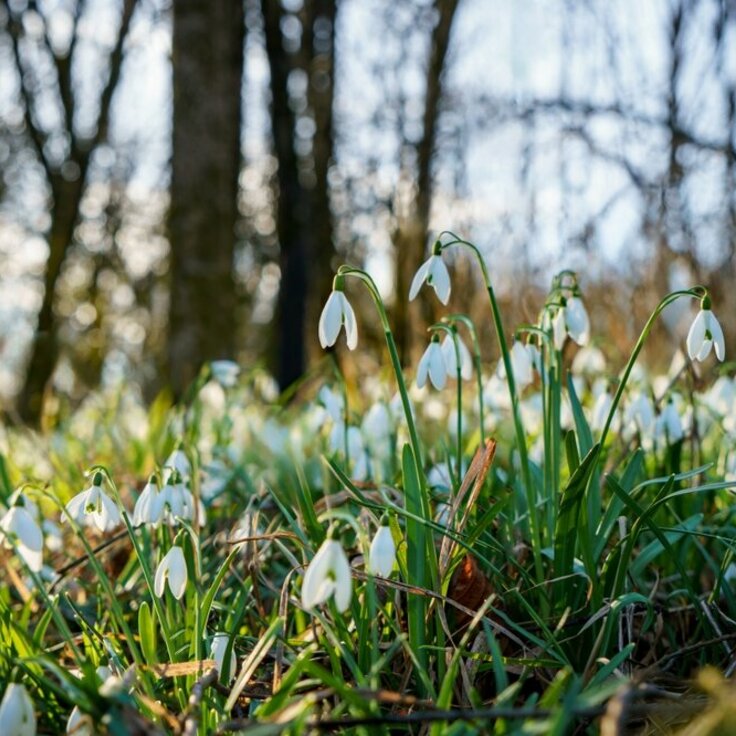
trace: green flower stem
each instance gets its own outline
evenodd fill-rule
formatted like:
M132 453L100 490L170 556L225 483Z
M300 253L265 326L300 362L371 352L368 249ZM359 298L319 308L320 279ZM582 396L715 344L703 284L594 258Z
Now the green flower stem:
M423 468L423 460L417 431L397 349L386 311L376 285L371 276L363 270L342 265L338 270L339 275L358 277L367 286L379 313L393 369L395 374L410 437L410 441L414 455L417 472L423 492L423 501L426 505L426 518L430 518L430 510L426 490Z
M443 249L455 245L462 245L470 249L475 255L479 264L488 294L500 351L506 372L516 437L527 504L535 570L538 580L543 579L543 564L542 560L540 532L537 516L535 493L530 470L527 446L520 412L519 399L499 307L485 262L478 248L473 244L448 231L446 232L454 239L441 245Z
M473 347L473 356L474 368L476 373L480 424L480 432L481 446L485 446L485 423L484 404L482 380L480 344L475 326L468 316L463 314L453 314L445 318L447 322L452 323L461 322L467 327L470 334Z
M700 286L696 286L690 289L672 292L663 298L652 313L644 327L630 356L614 397L600 439L600 446L604 447L615 413L632 370L647 338L657 318L666 307L681 297L687 297L701 299L707 294L707 288Z
M457 331L455 327L444 323L437 323L429 328L430 331L442 331L449 335L453 341L456 361L457 401L457 419L456 462L457 484L458 489L461 483L462 463L462 378Z

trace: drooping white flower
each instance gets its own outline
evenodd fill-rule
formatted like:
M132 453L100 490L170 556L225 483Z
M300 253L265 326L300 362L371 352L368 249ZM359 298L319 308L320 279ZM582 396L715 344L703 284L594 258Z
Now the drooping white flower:
M4 736L36 736L36 719L33 704L25 687L21 684L11 683L7 687L0 705L0 733Z
M713 347L719 361L723 361L725 357L725 343L723 331L718 321L709 308L701 308L691 326L686 341L688 353L691 360L704 361Z
M602 431L604 427L613 402L611 395L607 391L603 391L598 397L594 405L591 418L590 426L592 430L598 432Z
M178 600L183 596L187 584L188 576L186 564L182 548L175 544L167 553L159 564L155 574L154 587L155 594L159 597L162 597L167 583L174 597Z
M215 666L219 673L222 673L224 666L224 662L227 648L230 637L227 633L220 632L215 634L212 640L210 651L212 657L215 661ZM234 649L231 651L228 681L230 681L235 677L237 665Z
M426 383L428 377L435 388L440 390L445 387L447 380L447 369L443 353L439 342L437 336L434 336L428 346L421 358L418 365L416 379L416 384L418 388L422 388Z
M717 379L706 393L704 397L705 404L714 412L722 417L732 414L736 400L736 385L733 379L728 376L723 375Z
M388 524L388 520L384 518L372 541L370 548L368 566L369 572L375 575L379 575L386 578L390 576L396 560L396 547Z
M447 305L450 296L451 288L451 284L448 270L441 256L437 253L433 253L419 268L414 276L410 287L409 300L412 301L417 295L424 281L433 287L438 297L443 304Z
M577 296L568 297L565 312L565 319L567 331L569 335L578 345L583 346L589 342L590 336L590 323L587 311L581 299Z
M154 511L158 511L157 504L160 493L157 476L152 475L146 484L135 504L133 516L133 526L139 526L145 524L158 525L161 520L161 514L155 514Z
M606 364L605 357L601 350L593 346L589 345L580 349L576 354L572 363L572 371L576 374L583 374L593 376L598 375L604 372L606 368Z
M231 388L236 385L240 372L240 367L237 362L230 360L215 360L210 363L210 368L212 376L223 388Z
M514 376L518 391L522 391L527 386L533 382L532 367L533 369L532 357L527 349L527 347L518 341L513 344L510 353L510 359Z
M302 586L302 605L307 611L327 601L333 594L338 611L342 612L346 611L350 604L352 593L352 583L350 565L347 557L340 543L336 538L328 537L323 543L306 570Z
M92 485L75 496L68 502L65 508L67 516L62 519L67 521L67 517L71 517L81 526L95 526L100 532L110 531L121 523L120 511L114 501L106 495L102 488L103 475L97 472L94 477Z
M318 327L319 340L322 348L333 346L336 342L343 324L345 326L346 338L348 349L353 350L357 347L358 335L356 318L353 309L341 289L335 288L329 296L320 316Z
M82 712L76 705L71 712L67 722L66 731L68 735L73 734L73 736L94 736L94 724L90 715Z
M42 553L44 540L42 531L29 511L25 507L17 505L10 508L0 520L0 530L4 538L6 546L14 547L21 558L30 569L35 572L40 572L43 565Z
M656 422L656 433L659 439L663 439L669 444L674 444L684 437L684 431L681 417L676 406L672 399L669 399L663 408Z
M458 352L460 360L460 374L462 379L467 381L471 379L473 374L473 360L470 351L460 337L456 335L457 343L457 354L453 338L448 334L441 343L441 347L445 361L447 376L450 378L456 378L458 371Z
M624 413L624 426L628 433L633 434L637 433L643 436L650 434L654 428L655 416L653 403L647 394L643 392L639 392L635 398L628 404Z
M192 467L188 457L180 445L173 451L166 460L163 465L164 468L168 468L179 473L184 480L191 478Z
M565 340L567 336L567 332L565 316L565 306L561 306L552 319L553 342L555 349L559 351L563 349Z
M170 525L178 524L177 517L191 521L194 517L194 498L183 482L180 475L176 471L168 479L162 490L152 499L148 517L151 524L156 525L165 522Z

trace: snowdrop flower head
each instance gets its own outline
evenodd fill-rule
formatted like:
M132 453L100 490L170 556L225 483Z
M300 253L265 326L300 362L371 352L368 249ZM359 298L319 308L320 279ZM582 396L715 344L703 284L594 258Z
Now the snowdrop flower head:
M460 375L463 380L471 380L473 373L473 360L470 352L462 339L456 333L453 340L453 336L447 334L442 342L441 347L445 362L446 368L447 376L451 378L456 378L458 371L458 356L460 362L459 369ZM455 348L455 340L457 340L457 352Z
M155 526L165 520L170 526L177 524L177 517L191 521L194 517L194 500L192 494L186 487L178 471L174 471L168 479L162 490L151 501L150 510L148 514L149 522Z
M215 666L219 673L223 672L225 656L230 636L226 633L221 632L214 635L211 645L211 655L215 662ZM236 658L234 648L231 652L228 677L228 681L232 681L236 673Z
M342 327L345 327L347 345L350 350L354 350L357 346L358 336L357 323L354 311L344 294L344 276L336 275L333 284L333 290L327 300L320 316L318 327L318 335L321 347L325 348L333 346L336 342Z
M632 434L648 435L654 427L655 418L653 402L644 391L638 393L634 399L628 405L624 414L624 423L626 430Z
M120 513L116 503L102 490L103 474L97 471L94 476L92 485L75 496L68 502L65 508L67 516L73 519L81 526L94 526L101 532L110 531L121 523Z
M236 385L240 372L240 367L237 362L230 360L215 360L210 363L210 369L212 377L224 388L231 388Z
M553 342L555 349L559 351L563 349L567 333L566 320L565 313L566 307L564 304L560 306L552 319L552 326Z
M187 567L182 548L176 544L168 551L159 564L155 574L154 587L154 592L159 598L164 595L166 584L168 583L169 588L176 599L179 600L184 594L188 578Z
M422 388L426 383L428 378L436 389L440 390L445 387L447 380L447 369L444 356L439 341L439 337L435 334L432 338L427 348L421 358L418 365L416 379L416 384L417 388Z
M157 475L153 474L149 479L135 504L133 516L133 526L139 526L146 524L156 525L161 522L160 515L154 513L157 509L158 499L160 492L159 483Z
M17 553L29 568L34 572L40 572L43 566L42 553L44 540L42 531L29 510L21 505L12 505L0 520L0 531L5 541L5 545L9 547L15 547Z
M587 345L580 349L576 354L572 363L572 369L575 374L583 374L593 376L603 373L606 369L606 362L605 357L601 350L591 345Z
M181 444L181 442L170 455L164 463L163 466L177 472L186 480L191 477L192 468L191 464Z
M593 408L590 426L592 430L598 432L602 431L604 427L613 402L611 395L607 391L603 391L597 398Z
M441 256L441 245L438 240L434 246L432 255L420 266L415 275L410 286L409 299L411 301L416 297L421 287L425 282L433 287L440 301L446 306L449 301L451 289L451 284L448 270Z
M381 521L381 524L372 541L370 548L368 566L369 572L375 575L379 575L386 578L390 576L396 560L396 547L390 530L388 516L385 514Z
M567 300L565 311L565 319L567 331L569 335L578 345L583 346L589 342L590 336L590 323L587 311L582 301L579 296L574 295Z
M719 361L723 361L725 357L725 343L723 331L717 319L711 310L711 301L709 296L705 296L701 303L701 308L691 326L686 341L688 353L691 360L704 361L713 347Z
M656 432L659 438L663 439L669 444L675 444L684 437L684 431L681 417L673 400L669 398L657 420L656 428Z
M310 610L323 603L333 596L338 611L343 612L347 610L350 604L352 595L352 583L350 565L348 559L338 538L337 530L334 526L306 569L302 586L302 605L306 610Z
M32 702L25 687L21 684L10 683L7 687L0 705L0 733L4 736L36 736L36 719Z
M518 391L522 391L527 386L533 382L533 377L532 370L533 366L532 357L526 346L517 340L513 345L510 352L510 358L512 369L517 386Z

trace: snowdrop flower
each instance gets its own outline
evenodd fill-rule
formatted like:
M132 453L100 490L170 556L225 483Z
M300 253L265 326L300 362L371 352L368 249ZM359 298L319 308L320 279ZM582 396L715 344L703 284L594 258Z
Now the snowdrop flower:
M434 247L432 255L420 266L415 275L410 286L409 299L411 301L416 297L423 283L425 282L433 287L438 297L443 304L447 305L450 296L451 286L449 273L440 254L442 249L438 241Z
M75 736L94 736L94 725L90 715L82 712L77 705L72 710L68 719L66 729L66 733Z
M167 583L172 593L177 600L181 599L185 591L188 577L186 563L182 548L178 546L172 546L159 564L155 574L154 589L156 596L162 597Z
M78 494L69 501L65 508L67 516L73 519L81 526L94 526L101 532L110 531L121 523L120 512L115 502L106 495L102 489L103 474L97 472L94 477L92 485Z
M160 494L157 475L153 474L149 479L135 504L133 516L133 526L139 526L146 524L157 525L161 520L160 515L155 515L153 510L157 510L158 499Z
M457 357L453 336L447 334L442 343L441 347L445 362L447 376L451 378L455 378L458 372ZM456 336L457 341L457 345L460 361L460 374L462 379L467 381L471 379L473 374L473 361L470 352L465 344L459 336Z
M552 320L553 343L556 350L560 351L563 349L565 340L567 335L567 331L565 319L565 306L561 306L556 313Z
M333 594L338 611L343 612L347 610L351 602L352 586L350 565L347 557L337 537L337 531L333 529L325 540L307 568L302 585L302 605L307 611L327 601Z
M633 434L638 433L643 436L649 434L653 429L655 420L654 407L650 398L643 392L639 392L636 397L628 405L624 414L624 424L628 433Z
M732 413L736 399L736 386L731 378L725 375L719 377L710 388L707 392L704 397L705 404L716 413L721 416L725 416Z
M526 346L518 341L513 344L510 353L510 357L512 369L517 386L517 390L521 391L533 382L532 368L533 368L532 358Z
M4 736L36 736L36 719L32 702L25 687L21 684L11 683L7 688L0 704L0 733Z
M210 370L213 378L224 388L231 388L236 385L240 372L240 367L235 361L229 360L215 360L210 363Z
M336 342L343 324L345 327L347 346L351 351L357 347L358 336L357 325L355 314L343 291L343 276L336 276L333 285L333 290L327 300L320 317L318 327L318 336L322 348L333 346Z
M344 413L344 397L338 392L333 390L327 386L322 386L318 394L319 401L323 404L333 421L341 421Z
M416 381L416 387L421 388L425 386L428 377L435 388L440 390L445 387L447 379L447 369L443 353L440 345L438 336L434 335L419 362L417 370Z
M192 469L191 464L186 454L180 444L169 456L163 466L179 473L185 480L190 478Z
M370 573L386 578L390 576L396 560L396 547L389 526L388 516L384 516L381 521L381 524L372 541L369 554L368 569Z
M215 666L218 672L222 674L228 642L230 638L228 634L220 632L214 635L211 645L211 655L215 662ZM234 650L231 651L228 681L232 681L236 673L236 658Z
M656 433L659 438L664 438L668 444L674 444L684 437L684 433L682 421L677 408L670 397L657 420L656 427Z
M0 531L5 538L5 545L10 547L14 546L18 554L28 567L34 572L40 572L43 566L42 553L44 540L42 531L29 511L24 506L16 505L10 508L0 520Z
M611 395L606 390L598 396L593 408L590 426L592 430L598 432L602 431L604 427L613 402Z
M606 368L606 364L605 357L601 350L591 345L587 345L579 350L574 357L572 364L572 371L577 374L594 375L600 374L604 372Z
M686 340L688 354L691 360L704 361L713 347L719 361L723 361L725 357L725 343L722 328L710 308L710 297L705 297L702 301L700 310L692 324Z
M192 494L184 485L178 472L174 471L164 487L151 501L148 516L150 524L157 525L164 521L170 525L178 524L177 517L191 521L194 517L194 500Z
M590 323L587 311L581 299L577 296L571 296L567 301L565 309L565 319L567 331L570 337L580 346L585 346L588 342L590 338Z

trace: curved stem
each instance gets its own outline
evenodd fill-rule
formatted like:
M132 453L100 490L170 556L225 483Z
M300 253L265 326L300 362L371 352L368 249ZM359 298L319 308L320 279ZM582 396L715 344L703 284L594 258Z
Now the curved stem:
M672 292L663 298L650 316L639 337L625 368L623 375L613 399L600 439L600 445L603 447L612 423L615 413L632 370L656 319L667 306L683 296L701 299L707 292L704 286L696 286L691 289Z
M468 329L470 334L473 347L473 356L474 368L476 373L479 410L481 447L485 446L485 429L484 402L482 381L481 362L480 344L475 326L468 316L463 314L453 314L446 317L446 321L450 323L457 322L462 322Z
M454 239L441 245L443 249L455 245L462 245L472 250L476 257L480 267L488 294L499 347L506 372L517 444L528 511L535 570L538 579L543 579L543 569L540 533L536 505L536 496L532 482L525 436L520 411L519 399L499 307L485 262L478 248L473 244L446 231Z

